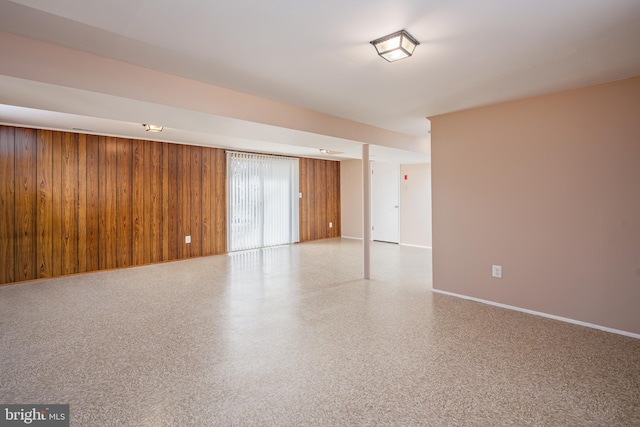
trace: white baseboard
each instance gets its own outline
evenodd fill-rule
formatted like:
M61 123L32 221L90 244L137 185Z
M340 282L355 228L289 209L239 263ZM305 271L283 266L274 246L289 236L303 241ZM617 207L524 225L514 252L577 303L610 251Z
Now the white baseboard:
M512 310L561 321L587 327L634 338L640 339L640 334L620 330L580 321L536 311L491 301L440 290L432 289L432 292L446 295L469 300L498 307Z
M430 246L416 245L412 244L400 243L401 246L413 247L427 249L432 249L432 247Z
M411 244L399 243L400 246L414 247L419 248L428 249L432 249L432 247L430 246L415 245ZM341 238L346 239L358 240L362 240L362 238L361 237L341 236Z

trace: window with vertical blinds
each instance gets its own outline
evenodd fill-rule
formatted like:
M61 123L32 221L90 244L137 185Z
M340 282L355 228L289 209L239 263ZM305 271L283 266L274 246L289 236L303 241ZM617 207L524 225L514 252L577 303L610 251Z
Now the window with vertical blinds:
M227 152L228 211L228 247L230 252L299 242L298 159L245 153Z

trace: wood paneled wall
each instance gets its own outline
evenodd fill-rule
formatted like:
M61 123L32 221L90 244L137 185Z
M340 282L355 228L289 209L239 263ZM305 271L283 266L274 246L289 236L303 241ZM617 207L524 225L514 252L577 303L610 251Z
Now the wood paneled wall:
M300 179L300 190L302 194L300 201L300 238L301 242L342 236L341 235L340 192L340 163L336 161L301 158L299 163ZM328 226L331 221L333 227Z
M147 264L226 252L226 161L224 151L219 149L73 133L0 126L0 284L75 273ZM185 244L185 235L191 235L191 244Z
M0 126L0 284L86 272L226 253L226 156L222 149L7 126ZM340 162L300 158L300 238L301 242L340 236ZM185 244L185 235L191 235L191 244Z

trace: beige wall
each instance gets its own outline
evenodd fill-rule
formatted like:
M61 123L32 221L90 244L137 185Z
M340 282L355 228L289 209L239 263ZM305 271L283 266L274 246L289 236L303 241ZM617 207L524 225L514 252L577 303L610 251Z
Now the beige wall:
M428 153L428 140L364 124L193 80L187 79L88 53L62 47L0 31L0 59L0 84L2 103L109 119L131 121L135 116L140 124L149 118L149 105L140 105L133 100L212 115L209 120L217 120L220 116L269 126L259 126L242 123L243 132L238 134L229 123L216 129L224 135L263 140L268 137L273 142L283 143L287 135L297 141L287 132L282 132L279 128L289 129L384 146ZM166 126L195 130L208 128L197 122L206 120L190 120L168 108L154 110L153 118ZM77 99L76 103L66 102L67 98ZM97 94L112 96L97 98Z
M343 237L362 238L363 233L362 216L362 160L345 160L340 162L341 207L341 233Z
M433 235L433 288L634 333L640 333L640 112L640 77L601 85L429 118L432 123ZM491 278L491 264L503 265L503 279Z
M431 164L426 164L419 164L401 165L400 216L401 235L400 239L402 244L432 247L431 224ZM407 180L404 179L406 174Z
M401 180L400 205L401 209L400 222L401 228L400 243L404 244L431 247L431 164L416 164L412 165L401 165L401 176L408 175L408 181ZM349 237L362 238L362 160L347 160L341 162L341 214L342 236Z

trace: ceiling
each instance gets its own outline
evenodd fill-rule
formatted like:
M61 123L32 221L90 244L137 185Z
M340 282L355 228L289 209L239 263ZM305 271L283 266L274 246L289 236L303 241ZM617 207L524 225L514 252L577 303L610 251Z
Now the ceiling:
M380 159L406 162L429 161L429 116L640 75L640 0L564 0L557 2L498 0L371 0L306 2L290 0L252 1L160 0L0 0L0 31L205 84L231 90L407 136L418 142L410 149L392 144L375 144L371 152ZM123 113L139 106L175 121L163 134L154 135L154 139L317 157L319 147L343 152L330 158L359 158L362 140L240 119L164 102L148 102L109 92L95 82L93 87L74 87L3 72L0 66L0 122L50 128L82 128L91 132L150 139L141 129L139 118ZM412 57L391 64L378 57L369 41L404 28L421 42ZM110 95L109 105L121 115L73 109L73 89L98 99ZM114 75L114 79L127 79L127 75Z

